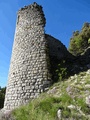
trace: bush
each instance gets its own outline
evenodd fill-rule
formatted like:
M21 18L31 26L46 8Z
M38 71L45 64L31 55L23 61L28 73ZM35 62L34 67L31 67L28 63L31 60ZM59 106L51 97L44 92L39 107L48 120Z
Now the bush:
M80 32L78 31L73 32L73 35L71 39L70 40L69 50L73 55L77 56L83 53L87 47L88 48L90 45L90 23L84 23L84 24Z
M58 65L58 69L57 67L56 73L57 79L61 81L62 80L67 76L67 69L65 65L65 60L64 60L59 64Z

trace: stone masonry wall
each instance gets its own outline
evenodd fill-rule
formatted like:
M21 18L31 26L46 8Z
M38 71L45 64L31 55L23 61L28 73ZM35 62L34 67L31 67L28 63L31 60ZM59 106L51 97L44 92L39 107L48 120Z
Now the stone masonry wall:
M44 91L49 87L51 82L50 73L48 67L48 63L47 59L48 59L47 45L47 41L45 38L44 28L45 24L45 18L42 9L43 8L35 3L31 5L23 8L20 11L19 9L18 15L16 29L15 36L12 53L11 61L8 79L8 83L6 93L4 105L4 109L7 110L11 110L23 104L25 104L31 99L38 97L38 95Z
M47 41L49 50L49 56L57 59L58 60L60 60L66 58L71 58L71 56L66 47L65 48L65 44L64 46L63 43L59 40L58 40L50 35L46 34L45 33L45 37Z
M11 110L21 105L28 103L29 100L32 99L36 98L40 95L39 94L47 90L51 84L55 79L55 71L54 71L57 67L57 65L61 59L70 58L71 58L71 56L69 52L68 52L66 48L60 41L49 35L44 33L44 28L46 21L41 6L37 5L37 3L33 3L33 4L26 7L22 8L18 11L18 15L17 20L16 29L13 47L11 60L8 78L8 83L6 91L4 106L4 110L6 111Z
M47 41L48 45L49 58L50 62L50 72L52 76L51 75L52 79L52 81L54 84L57 80L56 71L58 68L58 64L60 64L60 61L67 60L72 60L73 56L70 54L65 46L66 45L62 45L64 44L59 40L58 40L50 35L46 34L45 33L45 37Z

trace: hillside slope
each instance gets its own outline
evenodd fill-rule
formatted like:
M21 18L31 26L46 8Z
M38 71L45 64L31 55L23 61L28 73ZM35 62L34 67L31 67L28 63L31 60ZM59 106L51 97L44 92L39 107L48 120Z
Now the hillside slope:
M57 112L59 108L61 113L60 116L60 120L90 120L90 69L89 69L85 72L81 72L78 74L73 75L75 76L70 76L69 78L64 80L65 81L60 81L54 84L47 92L42 94L36 99L31 101L28 105L24 106L21 107L13 111L12 114L14 116L15 120L59 120L58 116L57 118ZM9 113L8 114L8 120L14 120L10 118Z

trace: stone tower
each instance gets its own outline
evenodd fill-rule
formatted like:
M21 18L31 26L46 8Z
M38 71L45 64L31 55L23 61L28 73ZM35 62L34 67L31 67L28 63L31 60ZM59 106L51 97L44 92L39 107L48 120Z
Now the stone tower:
M4 105L4 109L7 110L11 110L23 104L25 104L31 99L35 98L42 92L46 90L49 86L51 82L51 79L49 69L48 50L47 41L45 38L44 28L45 24L45 18L41 6L37 5L37 3L33 3L33 4L23 8L22 9L18 11L17 23L16 26L15 37L13 47L11 60L10 67L9 71L8 82L5 99Z
M57 68L57 64L58 64L60 60L65 59L71 58L71 56L69 52L68 52L66 48L60 41L49 35L44 33L44 27L46 22L42 9L43 8L36 3L33 3L33 4L23 8L22 9L18 11L18 15L17 20L16 29L13 47L11 60L8 78L8 83L6 91L4 106L4 110L6 111L11 110L21 105L28 103L29 100L32 99L37 98L39 94L47 90L48 88L51 84L55 77L55 71L53 71Z

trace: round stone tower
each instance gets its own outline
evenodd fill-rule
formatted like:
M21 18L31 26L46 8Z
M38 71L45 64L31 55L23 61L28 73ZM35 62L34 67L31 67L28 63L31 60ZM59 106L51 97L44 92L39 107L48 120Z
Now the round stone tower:
M14 42L13 47L11 60L9 72L7 90L6 88L6 93L4 105L4 109L7 110L11 110L23 104L25 104L31 99L38 97L39 94L44 91L48 88L51 82L50 72L49 71L49 67L48 52L47 41L45 38L44 28L45 24L45 18L41 6L37 5L37 3L33 3L32 5L28 6L25 7L18 11L18 15L16 29Z

